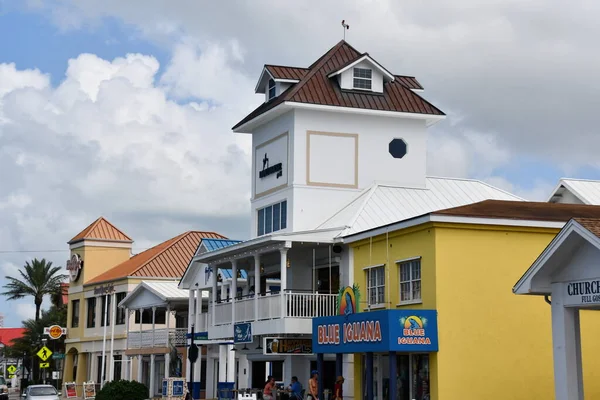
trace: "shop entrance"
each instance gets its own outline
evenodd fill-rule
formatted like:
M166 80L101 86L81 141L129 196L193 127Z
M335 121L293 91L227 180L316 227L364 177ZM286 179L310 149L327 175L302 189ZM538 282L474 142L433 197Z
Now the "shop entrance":
M324 390L330 390L331 393L333 393L336 377L336 365L335 361L323 361L323 376L319 377L323 383ZM311 361L310 366L311 371L317 370L317 361ZM302 383L306 389L308 394L308 382L304 383Z
M429 354L398 354L396 357L396 394L390 393L390 379L395 378L389 376L389 356L385 355L374 355L373 370L373 382L374 400L430 400L429 367ZM366 399L367 377L366 370L363 366L362 380L363 394ZM366 365L364 355L362 365Z
M252 361L252 377L251 384L252 388L260 389L262 390L266 384L267 376L271 375L275 378L276 382L283 382L283 365L284 361Z

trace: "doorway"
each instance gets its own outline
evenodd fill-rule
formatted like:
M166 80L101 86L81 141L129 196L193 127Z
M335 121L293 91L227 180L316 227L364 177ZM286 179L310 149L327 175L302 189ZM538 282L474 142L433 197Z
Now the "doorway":
M316 269L315 274L316 281L315 284L317 293L328 294L338 294L340 287L340 282L339 265L335 264L331 264L331 269L329 266Z
M336 361L323 361L323 374L318 378L323 382L323 386L324 390L329 390L332 394L335 386L336 374ZM310 371L317 370L317 361L311 361L310 366ZM308 381L306 387L308 391ZM333 398L331 394L329 399Z
M266 379L266 361L252 361L252 372L251 387L257 389L263 389L265 385Z

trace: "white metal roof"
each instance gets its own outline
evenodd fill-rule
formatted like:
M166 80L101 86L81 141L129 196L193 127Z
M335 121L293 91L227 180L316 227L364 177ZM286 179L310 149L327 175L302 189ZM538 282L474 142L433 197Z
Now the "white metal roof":
M157 297L161 302L180 301L189 299L189 291L180 289L178 287L178 281L142 281L122 300L119 306L129 306L132 301L137 297L141 295L143 297L143 292L148 292ZM208 298L208 293L203 291L202 294L203 298Z
M556 200L556 196L561 196L565 189L572 193L575 197L585 204L594 205L600 205L600 181L596 180L575 179L569 178L561 178L558 184L548 199L549 202Z
M345 227L338 237L345 236L443 209L465 205L490 199L503 200L524 201L524 199L497 188L478 180L432 177L428 177L426 181L426 188L414 188L380 184L376 183L362 193L353 201L318 227L317 229L322 229L338 227Z

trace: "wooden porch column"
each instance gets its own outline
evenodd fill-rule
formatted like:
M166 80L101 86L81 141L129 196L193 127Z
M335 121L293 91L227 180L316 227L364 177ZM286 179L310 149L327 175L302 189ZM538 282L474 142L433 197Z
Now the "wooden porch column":
M154 305L152 308L152 348L156 347L155 346L155 324L156 308Z
M232 324L233 326L236 322L236 312L235 308L237 293L237 260L235 259L231 261L232 268L232 272L231 291L230 289L231 297L231 302L232 312L231 310L232 318Z
M217 295L217 275L218 269L216 265L209 265L212 270L211 276L212 278L212 288L211 292L212 302L212 307L211 326L215 326Z
M287 288L287 254L288 248L283 248L279 250L281 255L280 262L280 285L281 307L281 318L287 317L287 298L285 292Z
M167 341L167 352L164 356L165 360L164 373L165 378L169 378L170 376L170 370L169 368L170 362L170 319L171 315L170 304L167 304L166 313L166 319Z

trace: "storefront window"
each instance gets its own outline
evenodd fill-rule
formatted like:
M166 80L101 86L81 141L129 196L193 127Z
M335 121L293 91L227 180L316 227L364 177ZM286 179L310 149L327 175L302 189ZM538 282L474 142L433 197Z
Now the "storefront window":
M389 364L389 359L387 355L375 354L373 364L373 392L375 400L430 400L429 363L429 354L398 354L396 358L397 367L396 384L396 393L390 393L390 383L389 368L385 367ZM362 359L363 365L363 395L366 399L367 391L366 356L363 355Z
M417 354L415 355L411 355L411 368L412 372L411 377L412 380L411 385L412 399L419 400L430 400L429 367L429 354Z

